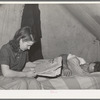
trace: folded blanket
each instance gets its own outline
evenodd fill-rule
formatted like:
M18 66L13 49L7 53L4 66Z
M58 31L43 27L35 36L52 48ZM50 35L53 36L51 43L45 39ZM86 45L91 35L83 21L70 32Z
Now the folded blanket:
M53 59L44 59L38 60L33 62L33 68L31 67L24 68L24 71L28 71L31 70L35 71L37 75L41 76L54 77L55 77L61 74L62 58L63 57L57 57Z

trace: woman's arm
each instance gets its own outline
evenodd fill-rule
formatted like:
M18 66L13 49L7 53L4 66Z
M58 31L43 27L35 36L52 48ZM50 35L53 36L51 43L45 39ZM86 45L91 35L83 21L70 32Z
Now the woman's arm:
M23 70L23 72L28 71L29 71L33 70L34 72L34 68L36 65L31 62L27 62Z
M3 76L8 77L35 77L36 75L34 72L34 71L20 72L9 69L9 66L4 64L1 64L1 68Z

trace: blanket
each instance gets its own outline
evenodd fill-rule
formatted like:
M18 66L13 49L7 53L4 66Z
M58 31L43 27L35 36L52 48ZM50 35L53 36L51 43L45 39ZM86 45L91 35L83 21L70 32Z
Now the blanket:
M37 74L37 75L42 76L52 77L56 77L56 76L61 74L62 58L63 57L57 57L53 59L48 59L38 60L35 62L32 63L36 66L35 67L34 69Z
M55 90L60 89L100 89L100 75L98 76L78 76L64 77L60 77L51 79L47 79L42 81L40 81L42 85L43 89L47 90L52 89L57 89Z
M68 77L64 76L66 77L63 76L55 78L42 80L40 81L42 85L43 89L100 89L100 74L99 72L93 73L91 74L84 71L83 70L82 68L81 70L80 63L82 64L87 62L84 61L84 59L80 59L76 56L72 56L67 59L68 61L67 60L68 65L70 68L72 72L72 76ZM81 60L82 62L79 61Z
M35 71L38 76L52 77L55 77L60 75L61 73L62 59L62 57L55 57L57 58L47 59L40 59L35 61L31 63L28 63L28 67L26 67L22 70L24 71L28 71L32 70Z
M53 89L57 89L55 90L60 89L100 89L100 73L98 72L99 73L94 73L90 74L86 72L85 72L81 69L80 64L84 64L85 62L85 60L81 58L79 60L79 57L71 55L72 56L69 56L67 60L68 60L67 63L68 61L68 65L72 71L72 76L68 77L60 76L61 77L52 78L48 78L38 77L37 79L41 84L42 88L46 90Z

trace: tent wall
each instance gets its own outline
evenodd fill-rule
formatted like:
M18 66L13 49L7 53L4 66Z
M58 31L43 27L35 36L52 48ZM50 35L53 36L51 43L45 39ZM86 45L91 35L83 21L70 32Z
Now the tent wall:
M98 22L94 21L96 20L91 16L92 15L88 13L84 10L86 9L82 9L84 8L80 5L75 5L69 4L71 5L62 5L65 9L69 10L74 17L75 15L75 17L79 22L80 20L80 23L84 25L84 27L88 30L99 40L100 40L100 24L99 26Z
M100 61L100 47L99 42L95 36L91 34L91 32L78 20L73 15L68 9L66 9L59 4L41 4L39 5L41 21L42 37L42 41L41 39L42 45L42 50L44 58L52 58L57 56L63 53L71 53L82 57L87 61L91 62L92 61ZM0 5L0 43L0 47L7 42L12 38L16 30L20 27L21 23L21 19L23 10L23 4L7 4L3 5ZM96 6L95 4L95 9L95 10L92 10L96 13L94 14L99 16L99 11L98 7L100 7L100 5ZM93 8L94 6L88 6L87 4L88 7ZM96 9L97 13L95 12ZM93 13L91 12L90 12L91 14ZM96 8L97 7L97 10Z
M99 42L94 35L92 35L90 31L85 27L83 25L80 21L75 18L69 10L64 8L62 5L54 4L51 5L49 4L45 5L40 5L41 14L42 28L42 35L43 33L42 41L43 53L45 58L50 58L58 56L59 54L66 53L71 53L76 55L79 56L83 57L87 61L92 62L90 61L95 61L99 60L100 62L100 52L99 54L100 49ZM97 10L99 10L98 8Z
M24 6L25 5L13 4L1 4L0 7L0 49L2 45L6 43L11 39L12 39L14 34L15 34L16 30L18 30L20 28L21 22L21 18Z

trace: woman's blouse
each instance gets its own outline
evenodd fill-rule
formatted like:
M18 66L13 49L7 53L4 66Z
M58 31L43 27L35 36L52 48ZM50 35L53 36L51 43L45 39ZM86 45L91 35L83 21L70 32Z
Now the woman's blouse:
M4 45L3 45L0 51L0 65L3 64L8 65L9 66L11 70L20 71L22 71L25 66L26 62L28 62L28 52L27 51L23 51L17 52L17 53L13 51L12 46L8 43ZM1 65L0 68L0 74L2 74L1 69Z

